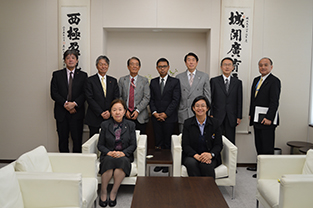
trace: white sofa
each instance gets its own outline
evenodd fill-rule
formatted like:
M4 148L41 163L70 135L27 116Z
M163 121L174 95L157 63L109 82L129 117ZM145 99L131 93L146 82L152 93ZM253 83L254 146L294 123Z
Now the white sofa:
M43 183L58 183L62 180L61 187L52 189L58 197L58 200L66 200L69 195L74 194L78 199L79 207L88 208L93 206L97 197L97 191L98 185L96 177L96 154L64 153L47 153L46 149L41 145L33 150L27 152L22 155L15 161L11 164L17 172L22 172L16 174L26 177L31 173L35 178L37 177L42 179ZM67 190L74 187L75 191L73 193L69 193ZM54 181L50 181L49 176L54 177L59 180ZM38 195L33 197L40 198L40 191L37 191ZM71 182L71 178L75 179L75 182ZM71 206L62 206L66 208Z
M138 176L145 176L146 155L147 153L147 136L145 135L140 135L140 131L136 130L137 146L137 147L134 153L134 160L131 165L131 172L129 177L125 177L121 184L126 185L135 185L137 177ZM98 150L97 146L98 142L99 134L95 134L88 140L82 145L82 153L93 153L97 154L98 157L97 162L97 170L99 170L100 160L99 162L100 157L100 153ZM98 176L98 183L101 184L101 177L99 173ZM113 183L113 179L111 179L109 183Z
M222 137L223 143L223 148L221 152L222 164L215 168L216 179L215 181L218 186L230 186L232 189L232 200L235 196L236 175L237 159L237 147L233 144L225 137ZM181 140L182 134L178 135L172 135L172 144L171 148L173 159L173 176L178 177L182 176L184 177L188 177L187 169L182 163L182 151Z
M13 164L10 164L0 169L0 208L43 208L62 207L81 208L81 193L77 190L81 190L82 179L81 174L44 173L15 172Z
M258 178L256 199L257 197L257 208L260 202L265 208L288 208L299 207L304 208L313 207L313 199L312 195L313 187L313 150L309 150L306 155L259 155L257 162L257 174Z

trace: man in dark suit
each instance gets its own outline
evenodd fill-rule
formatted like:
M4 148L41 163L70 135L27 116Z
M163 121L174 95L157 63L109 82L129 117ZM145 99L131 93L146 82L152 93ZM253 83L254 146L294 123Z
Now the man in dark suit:
M155 78L151 80L150 85L150 107L152 114L152 119L154 131L155 139L155 145L157 149L170 149L171 145L171 137L175 124L178 120L178 106L180 101L181 93L180 88L180 84L179 80L168 75L168 71L170 67L168 60L164 58L160 58L156 64L156 68L160 76ZM156 167L155 170L157 172L163 169L163 172L168 172L168 168Z
M279 123L278 110L281 87L281 83L279 79L271 73L273 67L273 63L271 59L267 58L262 58L258 63L261 76L256 77L253 82L251 90L250 107L249 113L250 125L254 127L255 140L255 144L256 150L258 155L263 154L274 154L275 136L275 130ZM264 113L259 113L255 111L261 108L266 109ZM256 177L256 174L253 176Z
M221 61L221 68L223 75L212 78L210 82L211 90L212 106L211 115L218 120L222 130L222 134L228 138L235 145L235 132L236 126L240 124L242 117L242 81L236 77L232 77L231 73L234 68L233 61L231 58L227 57Z
M69 152L68 144L69 134L71 131L71 136L73 143L73 152L80 153L81 151L82 140L83 126L83 121L85 113L84 102L85 102L84 89L84 84L88 74L84 72L77 68L78 60L78 52L75 50L66 50L63 56L63 59L66 65L66 68L53 72L50 89L51 97L55 102L54 111L54 116L56 120L57 129L59 140L59 152Z
M88 103L88 107L86 115L85 122L88 126L90 131L90 137L99 132L100 124L105 120L110 119L110 114L109 110L111 102L115 99L120 97L119 90L116 79L110 76L106 75L109 68L110 60L105 56L99 56L96 61L96 66L98 70L98 73L90 77L86 80L85 91L86 98Z
M149 120L147 107L149 103L150 99L150 92L148 79L139 75L138 73L140 69L141 65L139 58L133 57L127 60L127 66L130 74L120 78L118 84L120 92L121 99L124 100L127 105L128 109L126 113L126 118L127 118L135 122L137 131L139 129L141 134L146 134L146 127Z

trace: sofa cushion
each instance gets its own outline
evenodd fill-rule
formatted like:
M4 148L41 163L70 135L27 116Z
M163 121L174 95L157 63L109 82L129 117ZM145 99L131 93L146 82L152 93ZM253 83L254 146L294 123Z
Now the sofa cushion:
M18 158L15 165L15 169L16 171L33 172L52 172L52 168L50 162L47 152L44 146L39 146L33 150L26 153L25 153Z
M260 194L272 208L278 208L279 204L279 199L280 183L276 180L264 179L260 179L258 180L257 189Z
M20 189L19 185L14 169L13 165L10 164L0 169L0 197L0 207L24 207L23 200Z
M303 169L302 173L305 174L313 174L313 149L311 149L307 152L306 159Z

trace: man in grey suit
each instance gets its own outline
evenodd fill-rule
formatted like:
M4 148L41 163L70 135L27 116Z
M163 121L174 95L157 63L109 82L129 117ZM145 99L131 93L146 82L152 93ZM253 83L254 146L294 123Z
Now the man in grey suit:
M189 118L195 115L194 114L191 109L191 104L195 98L201 95L205 96L211 103L211 96L209 76L205 73L198 70L197 71L197 67L199 59L197 55L191 52L184 57L185 63L187 67L186 71L181 73L176 76L180 81L181 89L181 98L178 111L178 115L179 131L182 132L183 126L184 121Z
M146 134L146 126L149 120L147 107L149 103L150 99L150 92L148 78L138 75L141 65L139 58L135 57L131 57L133 58L128 59L127 64L130 74L120 78L118 83L121 99L125 101L128 109L126 113L126 118L135 122L137 131L139 129L141 134Z

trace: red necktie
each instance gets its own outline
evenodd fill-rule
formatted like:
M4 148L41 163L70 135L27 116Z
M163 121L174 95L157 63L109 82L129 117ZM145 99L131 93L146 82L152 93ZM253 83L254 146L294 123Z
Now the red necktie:
M129 102L128 107L130 111L133 111L134 109L134 78L132 78L131 81L130 89L129 94Z

